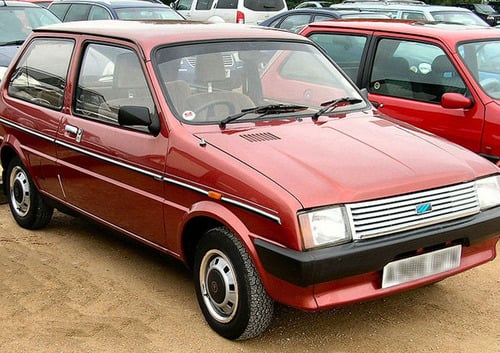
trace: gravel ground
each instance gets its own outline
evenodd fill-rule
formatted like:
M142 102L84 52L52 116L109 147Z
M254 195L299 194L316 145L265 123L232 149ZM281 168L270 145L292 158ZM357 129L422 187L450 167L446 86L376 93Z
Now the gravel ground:
M315 313L307 313L277 305L275 317L268 331L256 339L243 342L232 342L217 336L206 324L197 305L191 275L182 265L167 257L92 223L56 212L52 221L45 230L29 231L16 226L7 205L3 204L0 208L0 352L63 352L67 353L106 352L312 352L402 353L406 352L475 353L500 353L500 260L494 261L430 286L382 299Z

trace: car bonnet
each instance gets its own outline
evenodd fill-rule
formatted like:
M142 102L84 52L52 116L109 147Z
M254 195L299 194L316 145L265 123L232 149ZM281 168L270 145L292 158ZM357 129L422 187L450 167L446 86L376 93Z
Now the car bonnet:
M362 112L356 117L330 120L324 123L315 123L307 119L277 126L273 124L238 131L236 125L230 125L224 130L196 134L198 138L203 138L207 144L213 145L269 178L296 197L305 208L337 203L354 202L400 194L468 181L478 176L476 172L486 175L497 171L495 166L471 152L428 133L378 118L368 118Z

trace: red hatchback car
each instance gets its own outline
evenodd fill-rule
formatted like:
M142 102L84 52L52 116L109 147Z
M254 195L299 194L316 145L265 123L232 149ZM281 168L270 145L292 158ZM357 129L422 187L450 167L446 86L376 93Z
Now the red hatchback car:
M498 29L451 24L392 21L343 21L312 23L300 33L321 46L360 88L366 88L369 93L369 99L383 113L444 137L496 162L500 161L500 33Z
M177 258L193 270L197 300L208 323L218 334L231 339L248 339L261 333L271 321L274 301L311 311L383 296L428 284L494 259L500 231L500 170L486 159L440 138L384 118L364 99L358 90L315 44L300 35L262 28L225 24L169 24L111 21L65 23L35 30L18 53L0 86L0 151L4 183L11 211L20 226L34 230L49 223L54 209L77 212Z

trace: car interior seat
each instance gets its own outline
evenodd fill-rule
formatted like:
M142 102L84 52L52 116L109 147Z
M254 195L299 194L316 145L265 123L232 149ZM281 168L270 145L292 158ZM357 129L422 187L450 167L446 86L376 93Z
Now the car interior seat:
M126 52L118 55L115 63L113 77L113 91L112 96L106 98L106 102L102 104L99 110L99 114L110 118L117 121L118 110L120 106L140 106L147 107L152 114L155 110L153 101L149 91L145 77L138 59L134 52Z
M226 75L222 54L218 53L211 53L197 56L195 68L195 79L199 87L199 93L188 96L185 102L185 110L196 113L188 115L197 121L218 121L231 114L237 113L246 108L250 108L255 105L248 96L238 92L219 88L220 87L225 87Z
M435 97L434 100L440 102L442 94L449 92L461 93L463 94L467 91L464 83L453 65L447 56L445 54L436 56L431 65L430 79L429 81L432 86L432 93Z
M399 57L380 58L380 56L374 65L370 83L370 90L372 93L406 98L413 98L413 93L410 78L410 67L408 62L405 58Z

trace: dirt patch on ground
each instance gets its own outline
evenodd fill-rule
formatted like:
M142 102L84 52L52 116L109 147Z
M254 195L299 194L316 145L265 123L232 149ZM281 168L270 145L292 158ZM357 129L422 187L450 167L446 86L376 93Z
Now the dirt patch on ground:
M459 352L500 353L500 259L433 285L383 299L316 313L306 313L278 305L271 328L259 338L244 342L230 342L216 335L205 323L197 304L190 273L179 263L117 234L87 221L57 213L47 229L33 232L18 227L11 216L7 204L0 206L0 352L73 352L77 353L92 352L324 352L386 352L390 353L419 352L455 353Z

